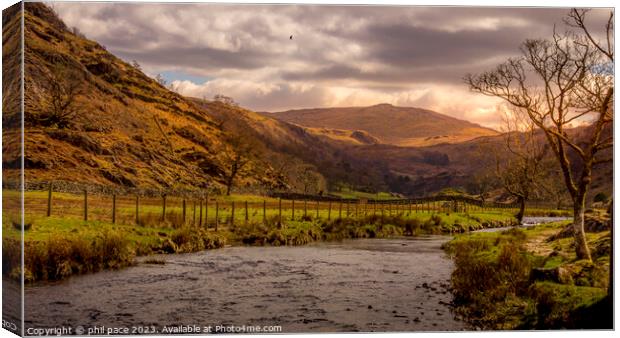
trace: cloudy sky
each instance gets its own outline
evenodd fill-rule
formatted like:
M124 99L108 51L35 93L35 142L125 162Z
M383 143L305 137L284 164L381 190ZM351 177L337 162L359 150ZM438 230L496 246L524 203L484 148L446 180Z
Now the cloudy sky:
M297 108L371 105L381 103L426 108L496 128L499 120L497 100L469 92L462 80L463 75L488 69L519 52L518 46L526 38L549 37L555 24L562 28L561 19L568 9L434 7L376 6L275 5L88 3L55 3L54 8L69 26L75 26L88 37L105 45L109 51L127 61L136 60L147 74L154 75L160 73L184 95L210 98L219 93L232 97L244 107L259 111L276 111ZM593 23L606 13L602 11L591 16Z

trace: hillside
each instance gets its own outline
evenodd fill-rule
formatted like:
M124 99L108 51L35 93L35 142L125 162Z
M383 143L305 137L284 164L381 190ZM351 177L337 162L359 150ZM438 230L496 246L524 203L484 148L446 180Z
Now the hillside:
M231 161L238 149L228 141L230 137L204 112L189 100L167 89L146 75L134 64L130 65L111 54L101 45L69 30L50 8L40 3L25 3L25 85L26 89L25 140L25 177L27 182L62 180L103 185L143 188L221 188L226 181ZM275 175L273 169L259 158L253 158L239 177L241 185L258 186L270 188L285 186L285 182ZM7 174L17 170L18 157L5 152L4 163ZM19 111L5 114L5 122L19 118ZM5 56L12 53L6 48L17 48L17 44L5 44ZM10 130L4 134L5 144L11 144ZM13 26L5 24L5 30Z
M489 147L496 147L503 150L505 140L502 135L481 137L468 141L452 144L446 143L423 147L402 147L384 144L369 146L349 146L346 151L353 157L362 157L386 164L386 171L392 174L385 180L391 191L413 196L420 196L434 193L447 188L457 188L466 190L476 183L477 178L486 174L493 176L493 168L495 164L494 154L488 152ZM613 183L610 179L613 175L613 163L605 163L597 166L593 173L592 185L588 197L591 201L596 194L601 192L611 197ZM567 133L577 139L589 137L589 126L568 129ZM579 161L575 154L569 153L577 171ZM612 157L612 151L606 150L600 155L604 157ZM541 142L546 142L541 131L538 136ZM612 130L604 130L604 136L609 136ZM557 179L562 180L561 175L558 171ZM561 180L558 185L563 186Z
M344 132L342 139L338 140L296 125L278 120L243 108L218 102L193 98L192 101L225 130L231 133L242 135L245 140L255 145L260 153L260 157L270 164L278 175L286 181L290 190L305 193L315 193L326 192L331 185L342 183L366 189L387 189L385 178L391 176L383 162L361 156L354 156L347 150L350 144L372 144L373 139L364 132Z
M408 107L399 107L388 104L380 104L366 107L301 109L272 113L274 117L284 121L315 129L320 128L336 129L353 131L357 130L364 131L375 137L382 143L403 146L425 146L442 143L455 143L470 140L476 137L498 135L496 131L482 127L476 124L424 109ZM327 132L325 136L331 136Z

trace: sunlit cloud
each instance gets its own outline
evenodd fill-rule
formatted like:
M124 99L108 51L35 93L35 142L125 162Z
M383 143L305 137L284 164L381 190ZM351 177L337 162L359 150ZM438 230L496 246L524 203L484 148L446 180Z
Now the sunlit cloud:
M75 26L88 37L101 43L118 56L128 61L136 60L148 74L162 74L183 95L211 98L217 93L232 97L244 107L258 111L277 111L307 107L360 106L382 103L425 108L495 128L501 118L497 112L498 100L469 92L462 79L465 74L483 71L520 52L518 46L525 38L549 36L567 10L562 8L483 8L461 7L351 6L181 4L91 3L54 3L55 9L70 27Z

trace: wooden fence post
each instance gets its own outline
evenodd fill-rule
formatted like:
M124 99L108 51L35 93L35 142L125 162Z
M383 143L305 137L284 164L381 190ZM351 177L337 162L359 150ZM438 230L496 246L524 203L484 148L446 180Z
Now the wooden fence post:
M115 224L116 222L116 194L113 194L112 205L112 223Z
M52 189L53 191L52 183L50 183L48 189L47 209L47 217L49 217L51 216L52 204Z
M292 209L291 220L293 220L294 222L295 218L295 201L293 198L292 203Z
M280 225L282 221L282 200L283 199L279 198L279 209L278 224Z
M162 207L163 205L162 212L162 222L165 222L166 218L166 196L165 193L162 197Z
M219 205L217 199L215 202L215 229L216 233L218 231L219 219Z
M265 225L267 224L266 209L266 200L263 200L263 224Z
M355 202L354 217L357 218L358 216L358 207L359 201L357 201Z
M84 221L88 221L88 192L85 188L84 193Z
M308 200L304 199L304 220L307 216L307 201Z
M340 200L339 205L339 217L341 220L342 216L342 200Z
M319 219L319 203L320 203L317 199L316 204L316 218Z
M192 202L193 208L193 214L192 225L195 225L196 223L196 203L195 198Z
M203 215L203 198L201 198L199 202L199 227L202 227Z
M331 220L331 209L332 203L333 202L329 201L328 206L328 220Z
M231 218L230 222L231 226L234 226L235 210L235 203L236 202L232 201L231 206Z
M209 198L207 193L206 197L204 197L205 203L204 202L205 207L204 218L204 225L207 230L209 226L208 223L208 202ZM201 222L202 220L202 214L201 216Z
M245 222L246 226L249 220L248 206L248 202L246 200L245 202Z
M185 226L186 222L186 201L184 198L182 201L182 210L183 208L182 215L183 223Z
M136 195L135 206L135 221L136 225L139 225L139 195Z

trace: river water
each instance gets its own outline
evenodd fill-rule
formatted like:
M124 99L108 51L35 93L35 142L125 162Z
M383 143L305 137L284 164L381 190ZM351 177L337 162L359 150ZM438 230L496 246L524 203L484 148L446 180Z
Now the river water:
M148 264L144 262L126 269L73 277L61 282L27 287L25 291L26 328L44 328L61 326L90 328L103 326L107 328L155 326L160 334L164 327L183 325L212 326L281 326L282 332L429 331L462 330L467 326L454 317L448 304L452 297L449 291L449 278L454 265L439 247L450 238L444 235L412 238L346 240L295 247L232 247L189 254L157 256L166 264Z

